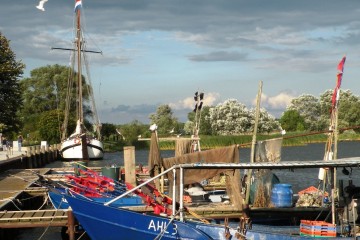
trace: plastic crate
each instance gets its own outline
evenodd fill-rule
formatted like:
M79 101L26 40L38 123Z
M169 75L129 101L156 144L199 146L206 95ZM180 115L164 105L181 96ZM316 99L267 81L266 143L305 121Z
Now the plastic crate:
M301 220L300 229L300 235L306 236L317 237L336 237L337 233L336 232L336 226L335 224L331 224L323 221L317 221Z

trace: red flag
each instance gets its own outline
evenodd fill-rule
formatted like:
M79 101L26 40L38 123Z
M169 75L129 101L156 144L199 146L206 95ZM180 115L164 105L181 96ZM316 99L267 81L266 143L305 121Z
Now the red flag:
M342 75L343 71L344 65L346 58L346 56L344 56L338 65L337 70L338 70L338 74L341 73Z
M75 12L81 8L82 6L82 1L80 0L75 0L75 4L74 11Z
M337 79L336 86L333 93L332 100L332 109L336 108L335 107L336 101L338 96L337 95L341 85L343 72L345 62L346 58L346 56L345 55L339 63L337 69Z
M337 82L336 87L339 88L340 88L342 79L344 64L345 64L346 56L344 56L338 65L337 70L338 70L337 77Z

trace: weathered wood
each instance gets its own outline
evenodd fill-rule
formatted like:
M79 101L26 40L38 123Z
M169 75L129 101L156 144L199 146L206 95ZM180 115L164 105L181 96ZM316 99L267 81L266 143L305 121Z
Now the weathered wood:
M59 226L68 226L68 215L67 211L59 210L28 210L26 211L4 211L0 212L0 228L19 228L36 227Z
M67 212L68 220L68 230L69 240L74 240L75 238L75 219L72 211L71 210Z
M124 160L125 176L125 180L126 182L131 184L134 186L136 186L136 179L135 168L136 170L135 163L135 147L131 146L127 146L129 147L124 147Z

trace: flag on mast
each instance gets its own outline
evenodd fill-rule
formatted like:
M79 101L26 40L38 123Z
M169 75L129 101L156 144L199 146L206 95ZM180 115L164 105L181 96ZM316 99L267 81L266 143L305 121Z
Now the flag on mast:
M78 11L81 7L82 5L82 1L80 0L75 0L75 3L74 12Z
M332 100L332 108L333 110L336 106L336 101L338 101L340 96L339 97L339 92L342 80L343 73L345 61L346 61L346 57L345 55L339 63L337 69L337 81L336 86L333 93Z

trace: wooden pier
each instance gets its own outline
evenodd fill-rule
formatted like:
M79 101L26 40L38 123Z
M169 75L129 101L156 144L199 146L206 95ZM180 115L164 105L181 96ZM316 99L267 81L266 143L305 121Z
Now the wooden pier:
M66 227L69 238L71 240L75 239L75 220L73 216L72 211L52 209L40 210L33 210L38 208L43 207L45 198L46 198L47 189L34 183L39 179L39 175L45 175L51 172L51 168L41 168L39 169L18 169L10 170L0 173L0 238L3 239L6 229L30 228L45 227Z
M12 149L5 151L0 151L0 173L10 169L22 169L39 168L43 167L47 164L55 161L60 160L59 149L59 144L56 144L48 146L42 146L38 145L34 146L22 147L20 152Z
M48 210L37 210L15 211L0 211L0 228L27 228L38 227L59 226L68 226L68 217L72 215L72 211L62 210L50 209Z

